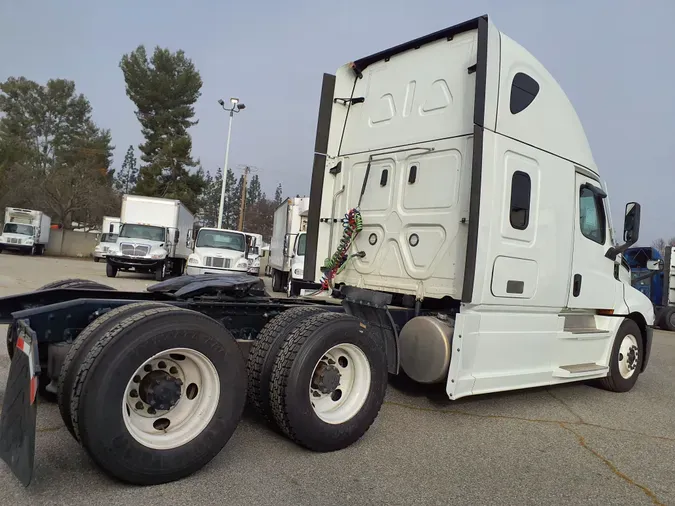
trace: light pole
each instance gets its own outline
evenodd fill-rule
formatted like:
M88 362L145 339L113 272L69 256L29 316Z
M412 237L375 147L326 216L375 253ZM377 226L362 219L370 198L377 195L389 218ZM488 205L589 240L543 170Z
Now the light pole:
M222 183L218 221L218 228L222 228L224 200L226 185L226 176L228 165L230 143L233 117L235 112L239 112L245 108L244 104L239 102L239 98L231 98L230 101L233 106L229 109L225 107L225 102L221 99L217 101L225 111L229 112L229 122L226 146L225 159L224 167L222 173Z

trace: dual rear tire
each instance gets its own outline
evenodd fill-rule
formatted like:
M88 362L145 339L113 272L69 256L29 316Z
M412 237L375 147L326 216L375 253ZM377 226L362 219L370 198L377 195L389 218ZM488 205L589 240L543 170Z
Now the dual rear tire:
M365 434L376 418L384 400L388 377L386 355L376 336L358 319L343 313L329 312L317 307L292 308L270 321L261 332L260 338L251 348L247 364L249 379L249 400L267 422L297 444L314 451L324 452L339 450L350 446Z
M94 461L109 474L125 482L144 485L164 483L188 476L202 467L217 455L231 437L242 415L246 397L245 363L234 337L220 323L200 313L159 303L136 303L115 309L98 318L80 334L68 354L59 379L58 399L61 415L70 432L86 450Z

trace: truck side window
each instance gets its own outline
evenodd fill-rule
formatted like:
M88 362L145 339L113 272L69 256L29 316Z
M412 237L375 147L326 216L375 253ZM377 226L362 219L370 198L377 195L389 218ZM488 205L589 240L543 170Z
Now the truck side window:
M513 228L519 230L524 230L528 227L529 221L530 204L531 196L531 181L530 177L527 173L520 171L515 171L512 177L510 208L510 223Z
M605 214L603 203L601 198L593 193L590 189L581 187L580 192L580 201L579 205L580 217L580 230L585 237L600 244L604 244L606 235Z

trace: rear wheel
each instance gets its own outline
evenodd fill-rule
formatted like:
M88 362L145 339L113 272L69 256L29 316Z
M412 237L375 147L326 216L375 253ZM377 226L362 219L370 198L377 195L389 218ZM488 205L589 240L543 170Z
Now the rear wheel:
M675 331L675 307L666 307L661 313L659 322L660 322L659 326L665 330L671 331Z
M114 477L130 483L148 485L164 483L188 476L202 467L217 455L232 435L243 412L246 396L245 366L241 352L229 331L212 319L199 313L173 307L164 307L145 310L118 321L115 326L98 339L83 362L74 387L71 408L73 427L85 448L95 462Z
M272 288L273 292L279 292L283 291L281 274L278 270L274 269L272 271Z
M327 312L309 317L291 333L277 356L271 380L271 405L277 424L290 439L311 450L325 452L346 448L365 434L377 416L383 402L388 378L386 354L380 342L358 319L343 313Z
M109 263L107 263L106 266L106 273L107 277L113 278L116 277L118 269Z
M643 360L643 342L640 329L636 323L632 320L626 319L621 325L616 336L610 357L609 370L608 376L600 380L598 383L601 388L611 391L618 392L626 392L632 389L638 378Z
M162 281L165 279L166 275L166 264L167 263L163 262L155 269L155 280L158 281Z
M103 336L121 320L131 315L153 307L166 307L165 304L154 302L141 302L122 306L114 309L100 316L85 328L77 337L68 352L62 366L58 381L57 401L62 419L66 427L73 437L78 439L73 428L71 413L72 392L83 362L85 358L96 343Z
M94 257L94 261L95 263L99 263L100 262L100 258L98 257Z
M287 310L275 317L266 324L258 335L249 351L247 363L248 387L248 399L254 407L269 424L276 426L270 402L270 382L276 358L280 349L290 333L308 317L326 311L322 308L317 306L301 306Z

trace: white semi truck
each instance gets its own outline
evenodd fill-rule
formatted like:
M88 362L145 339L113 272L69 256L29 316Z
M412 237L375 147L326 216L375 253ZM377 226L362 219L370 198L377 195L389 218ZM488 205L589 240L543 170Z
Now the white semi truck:
M298 237L307 230L307 214L310 203L310 198L306 197L287 198L274 212L272 237L271 237L269 265L271 270L272 280L272 290L276 292L284 291L288 283L293 276L303 280L303 264L293 258Z
M190 242L189 246L195 249L188 257L187 275L240 273L246 274L249 268L249 248L246 235L242 232L233 230L203 227L197 233L193 242L191 235L187 237Z
M4 223L2 231L0 235L0 253L4 250L10 250L19 251L25 254L36 255L43 255L49 240L51 224L51 218L41 211L19 208L9 207L5 209Z
M117 238L121 224L121 219L117 217L104 216L101 228L101 234L97 245L94 250L93 257L95 262L98 262L106 257L109 248L116 244Z
M154 273L156 280L162 281L168 273L179 276L183 273L188 257L192 253L187 243L193 228L194 216L179 200L131 195L124 195L121 210L121 227L115 244L109 247L106 258L106 273L108 277L115 277L119 270L128 271L132 269L138 272Z
M557 82L536 59L483 16L356 60L323 79L306 236L305 281L320 283L321 296L293 299L267 297L260 279L226 276L205 280L185 277L156 285L137 295L92 289L57 288L0 299L0 323L9 323L8 344L16 343L0 423L0 454L25 485L31 481L35 435L35 362L59 381L59 407L64 424L102 469L121 480L144 485L168 482L191 474L215 457L233 434L248 400L270 425L300 446L322 453L344 449L363 437L376 419L385 397L389 375L404 373L421 384L440 383L452 401L470 395L589 380L614 393L631 390L649 362L655 313L648 298L632 287L620 254L639 237L640 205L633 201L626 206L621 245L613 236L607 194L576 112ZM462 438L462 428L447 425L455 438ZM61 368L54 365L58 354L68 354Z

